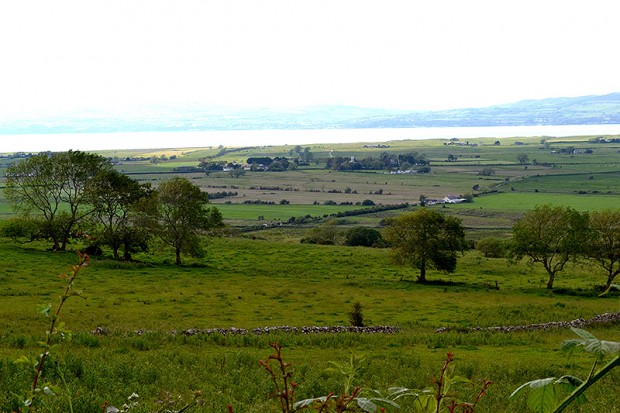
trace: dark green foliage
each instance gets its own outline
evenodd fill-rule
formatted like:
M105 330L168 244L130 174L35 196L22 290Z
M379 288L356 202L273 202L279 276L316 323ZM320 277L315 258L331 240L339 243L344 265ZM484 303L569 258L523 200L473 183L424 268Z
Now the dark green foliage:
M448 272L455 272L457 260L457 253L464 251L466 247L464 228L458 218L444 215L433 209L422 208L415 212L403 214L390 220L385 232L385 238L392 246L394 260L399 263L412 265L420 270L418 282L426 282L426 271L429 267Z
M375 229L366 227L359 226L351 229L347 231L345 235L345 239L344 243L348 246L357 246L374 247L382 245L383 238L380 232Z
M351 311L349 313L349 322L352 326L359 327L365 327L363 314L362 310L362 306L360 302L355 302L352 307Z
M11 239L16 242L22 243L27 242L31 242L41 238L44 224L42 220L26 216L18 216L6 220L0 223L0 235Z
M330 220L317 227L308 230L306 236L301 239L301 243L313 244L326 245L332 245L336 244L336 240L338 236L337 224L337 220Z
M203 251L199 235L204 235L214 231L223 226L222 216L216 207L207 207L208 198L206 193L201 192L200 188L184 178L175 177L160 184L153 199L153 203L144 215L146 225L166 244L175 249L175 261L177 265L181 265L181 254L186 253L198 257L202 255Z
M490 237L486 237L477 241L475 245L476 250L480 251L485 257L490 258L504 258L506 255L506 250L507 244L506 240L499 238Z
M142 185L125 175L113 170L102 173L94 179L94 188L89 195L91 203L94 207L93 219L96 225L98 245L106 245L111 247L115 258L119 260L119 249L123 249L123 257L126 261L131 259L131 254L140 251L146 251L148 242L151 236L146 227L140 225L138 218L139 214L139 203L153 195L150 185Z
M75 234L81 221L92 213L93 209L88 203L88 193L94 189L94 181L99 174L111 170L112 166L108 160L99 155L77 151L54 153L41 153L20 161L10 166L7 171L5 194L15 210L25 216L33 215L46 224L41 226L40 236L52 240L54 250L64 250L71 237Z
M590 213L590 238L585 245L585 255L592 261L605 271L606 281L604 289L607 290L620 272L620 211L606 210L604 211L594 211Z
M552 289L556 274L562 271L569 260L576 258L578 254L582 253L589 237L588 214L579 212L569 207L553 206L546 204L537 206L515 224L512 231L513 237L509 250L510 256L514 259L519 260L524 257L529 258L531 262L542 264L549 277L547 284L547 289Z

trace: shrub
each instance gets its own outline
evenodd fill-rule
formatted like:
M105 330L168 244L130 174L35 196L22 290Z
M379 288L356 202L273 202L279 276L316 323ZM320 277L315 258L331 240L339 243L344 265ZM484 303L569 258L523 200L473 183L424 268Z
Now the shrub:
M475 246L477 250L481 252L485 257L490 258L503 258L506 256L506 252L507 242L501 238L487 237L480 240L476 242Z
M350 312L349 313L349 322L352 326L357 327L363 327L365 326L363 318L362 307L361 303L357 302L355 302Z
M345 235L345 245L350 246L357 246L374 247L379 246L383 244L383 239L381 233L374 229L360 226L350 229Z

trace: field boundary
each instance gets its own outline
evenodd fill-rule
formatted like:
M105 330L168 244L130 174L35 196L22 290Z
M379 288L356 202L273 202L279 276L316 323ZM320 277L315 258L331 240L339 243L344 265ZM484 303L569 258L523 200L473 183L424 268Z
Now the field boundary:
M437 333L442 333L451 331L466 332L492 331L499 332L505 332L528 331L553 329L560 328L583 327L595 324L608 323L615 323L620 322L620 312L614 313L606 313L600 314L590 319L577 319L569 321L550 322L534 324L511 326L477 327L473 327L464 329L460 328L443 327L436 330Z

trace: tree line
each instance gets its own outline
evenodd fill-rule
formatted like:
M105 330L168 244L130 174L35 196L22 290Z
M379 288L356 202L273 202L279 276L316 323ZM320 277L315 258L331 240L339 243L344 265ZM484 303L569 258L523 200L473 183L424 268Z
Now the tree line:
M380 170L415 170L422 173L431 172L430 163L423 154L413 152L398 154L391 154L384 152L377 157L370 156L359 159L355 157L331 156L327 158L317 158L306 147L305 150L292 149L291 153L297 152L299 156L294 158L265 156L247 158L245 165L232 162L214 160L210 158L201 159L197 167L181 167L178 172L201 171L221 171L227 169L235 170L247 167L252 171L263 171L280 172L297 168L302 165L308 165L311 160L317 163L325 163L325 169L341 171Z
M20 241L50 240L53 250L65 250L69 242L77 238L88 239L91 244L110 247L116 259L130 260L132 253L147 250L151 241L155 238L175 250L176 264L181 264L181 255L185 253L198 256L202 254L201 235L215 231L223 226L223 220L218 208L208 206L208 196L187 179L175 177L162 183L155 189L148 184L142 184L115 170L109 160L99 155L77 151L43 153L26 158L9 166L6 176L5 195L19 217L10 220L3 228L4 235Z

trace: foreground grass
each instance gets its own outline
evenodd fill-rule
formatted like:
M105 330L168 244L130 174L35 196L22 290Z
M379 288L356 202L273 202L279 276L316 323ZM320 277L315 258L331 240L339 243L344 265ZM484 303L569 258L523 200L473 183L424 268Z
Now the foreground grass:
M341 389L342 377L326 370L330 361L346 361L352 353L366 358L367 368L357 383L368 388L385 389L391 386L428 387L449 350L457 355L457 372L476 380L487 378L495 381L481 411L525 411L521 402L509 404L506 398L518 385L530 379L570 373L584 377L588 364L582 356L569 360L557 350L562 340L573 337L568 330L510 333L434 333L439 326L457 327L511 325L591 317L602 312L618 311L618 298L599 299L592 288L603 279L577 266L560 275L556 293L543 289L544 274L535 267L508 264L502 259L484 259L475 252L468 252L453 275L434 273L428 278L444 282L425 286L414 283L415 271L390 265L387 250L305 245L296 243L227 238L212 241L206 259L190 261L183 268L169 264L173 258L161 253L134 264L117 263L103 258L94 260L76 283L87 298L69 300L63 319L74 333L74 339L54 349L44 374L56 382L66 381L75 411L94 412L106 401L118 406L134 391L144 400L143 411L150 411L165 391L190 399L193 391L200 390L207 404L197 411L224 412L227 404L233 404L237 412L273 412L268 377L256 361L269 355L269 344L275 341L285 344L285 357L295 365L300 398L323 395ZM0 412L15 409L15 395L30 385L27 371L11 361L23 354L36 354L46 323L35 310L41 303L55 303L62 284L54 275L64 271L76 260L72 253L50 253L41 246L21 247L2 240L0 247L2 298L0 320ZM355 301L361 302L367 324L400 326L401 332L391 335L323 335L281 334L232 336L172 334L190 328L329 325L347 325L347 313ZM616 411L619 407L614 396L620 389L615 372L590 395L593 400L584 411ZM620 328L612 325L590 328L600 338L619 340ZM68 394L53 400L52 411L68 411ZM108 335L91 335L95 327L106 327ZM491 289L497 280L500 290Z

